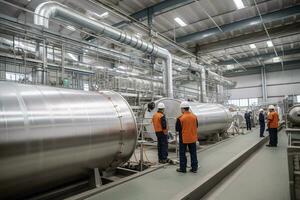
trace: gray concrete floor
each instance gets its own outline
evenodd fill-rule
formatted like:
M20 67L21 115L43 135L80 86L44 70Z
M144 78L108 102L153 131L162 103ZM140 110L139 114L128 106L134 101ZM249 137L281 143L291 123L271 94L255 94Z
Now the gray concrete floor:
M146 200L161 199L177 199L180 194L190 191L190 187L201 184L206 177L210 177L216 170L218 170L231 159L236 156L242 151L255 144L261 140L258 135L258 131L256 129L253 133L249 133L244 135L240 135L229 140L221 143L198 153L198 158L200 166L201 166L197 174L191 173L182 174L175 171L177 167L170 165L122 184L116 187L114 187L88 198L90 200L99 200L103 199L108 200L138 200L142 199Z
M279 200L286 200L290 199L289 194L288 166L287 161L287 137L283 130L279 135L279 146L276 148L263 147L249 158L245 163L238 168L228 177L223 181L212 191L202 199L209 200Z

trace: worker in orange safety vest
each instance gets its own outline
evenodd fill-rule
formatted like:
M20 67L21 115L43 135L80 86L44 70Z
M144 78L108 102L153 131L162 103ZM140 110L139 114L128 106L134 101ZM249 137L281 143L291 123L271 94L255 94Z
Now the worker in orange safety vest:
M278 128L279 116L275 109L274 105L271 105L267 108L269 109L268 120L267 124L269 133L269 144L265 146L272 147L277 147L278 141Z
M157 107L159 107L158 108L157 112L153 115L152 120L153 125L157 138L158 158L159 163L167 163L168 161L168 135L167 122L166 118L164 114L165 106L163 103L159 103Z
M180 164L180 168L177 169L177 172L187 173L186 172L187 163L186 152L188 146L189 150L191 157L191 167L190 171L194 173L196 173L198 169L197 150L196 143L198 139L197 131L198 125L198 121L196 116L191 112L190 113L190 108L189 103L184 101L180 105L181 110L182 114L177 120L176 123L176 130L179 134L179 148Z

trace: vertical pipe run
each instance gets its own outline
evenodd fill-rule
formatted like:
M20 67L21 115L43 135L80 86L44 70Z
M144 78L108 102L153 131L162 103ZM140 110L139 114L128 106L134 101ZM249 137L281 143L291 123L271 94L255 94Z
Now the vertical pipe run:
M261 75L262 79L261 77L262 86L262 90L263 102L267 102L267 89L266 74L265 67L262 67L261 70Z
M267 84L266 70L265 66L263 69L264 69L264 80L265 84L264 85L265 89L263 90L265 90L265 94L266 102L268 101L268 97Z
M207 102L207 98L206 83L206 73L204 68L202 68L201 71L201 89L202 101L203 103Z
M47 41L43 40L43 65L42 78L42 82L40 83L45 84L46 84L46 76L47 60L47 51L46 42Z
M263 102L265 102L266 101L265 94L264 79L264 74L263 76L264 72L263 67L261 67L261 84L262 94Z
M61 78L62 84L64 82L65 70L65 48L64 44L62 44L61 49L61 67L62 65L61 73Z

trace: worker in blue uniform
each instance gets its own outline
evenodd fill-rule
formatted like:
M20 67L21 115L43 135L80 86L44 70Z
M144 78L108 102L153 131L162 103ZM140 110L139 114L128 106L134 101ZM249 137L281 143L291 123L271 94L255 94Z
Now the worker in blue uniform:
M244 116L246 123L247 130L251 130L251 113L248 111L246 111Z
M265 110L261 109L259 111L259 117L260 131L260 137L264 137L265 125L265 118L264 111Z

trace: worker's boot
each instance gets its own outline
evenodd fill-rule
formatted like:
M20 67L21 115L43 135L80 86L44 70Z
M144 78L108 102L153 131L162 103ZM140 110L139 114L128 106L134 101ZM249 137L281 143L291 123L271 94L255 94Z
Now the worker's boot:
M186 170L183 170L179 168L177 168L176 171L182 173L186 173Z

